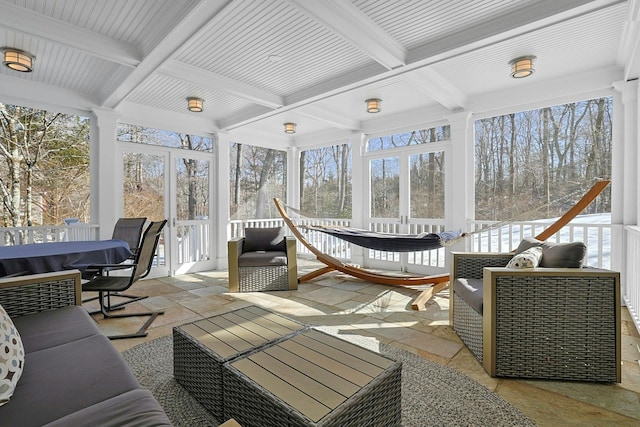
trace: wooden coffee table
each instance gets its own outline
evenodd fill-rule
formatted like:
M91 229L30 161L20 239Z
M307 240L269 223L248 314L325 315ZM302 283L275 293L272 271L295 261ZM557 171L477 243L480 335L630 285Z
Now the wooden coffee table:
M225 420L223 410L223 364L264 345L281 340L295 333L307 329L304 325L256 306L251 306L173 328L174 364L174 377L187 391L221 422Z
M224 417L236 419L243 427L321 426L325 427L366 426L398 426L401 422L401 363L359 346L320 331L310 329L295 334L286 339L267 345L224 364Z

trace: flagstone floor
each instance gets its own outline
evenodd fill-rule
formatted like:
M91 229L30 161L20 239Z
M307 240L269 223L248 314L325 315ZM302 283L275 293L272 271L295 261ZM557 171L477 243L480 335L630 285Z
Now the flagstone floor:
M142 342L171 334L174 326L252 304L261 306L311 325L331 326L343 330L348 330L404 349L436 362L456 369L492 390L515 406L540 426L640 426L640 376L639 353L640 338L626 309L623 309L622 324L623 337L622 346L623 367L621 384L604 384L504 379L490 378L449 326L449 293L447 289L437 294L422 311L412 310L411 303L420 290L376 285L336 273L328 274L301 285L297 291L246 293L227 293L227 271L213 271L156 279L143 280L135 284L131 292L150 297L128 305L125 311L164 310L165 314L157 318L150 328L148 337L142 338L112 341L121 352ZM98 313L95 317L100 329L107 335L134 332L146 318L103 319ZM300 260L299 274L313 270L319 265L312 261Z

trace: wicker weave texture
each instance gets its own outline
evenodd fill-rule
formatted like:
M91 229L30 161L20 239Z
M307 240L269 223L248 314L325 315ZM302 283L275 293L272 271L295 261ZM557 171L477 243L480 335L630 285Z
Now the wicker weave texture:
M478 313L464 300L454 293L453 298L454 298L453 327L454 330L476 358L481 364L483 360L483 317Z
M289 290L288 275L288 270L286 265L284 266L271 266L249 267L239 267L239 292L249 292L270 291Z
M507 377L615 382L617 369L616 352L616 316L615 279L611 277L580 277L534 276L501 276L496 277L496 375Z
M11 317L20 316L37 313L41 311L50 310L75 305L75 280L72 276L67 278L13 287L6 287L0 288L0 303Z
M509 261L513 256L513 254L491 254L489 257L483 254L473 253L455 253L455 270L453 274L452 281L457 278L478 279L483 279L483 268L488 267L505 267Z
M235 368L231 362L224 364L224 401L226 418L234 418L244 427L344 427L348 426L369 427L401 426L401 386L402 364L396 361L370 382L318 421L313 421L264 388ZM282 376L286 379L286 371Z

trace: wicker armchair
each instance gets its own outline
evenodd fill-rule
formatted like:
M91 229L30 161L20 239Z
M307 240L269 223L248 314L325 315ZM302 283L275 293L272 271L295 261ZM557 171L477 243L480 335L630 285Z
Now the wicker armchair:
M621 382L620 273L611 271L589 268L550 268L512 269L504 267L514 254L453 252L450 321L455 331L491 376L603 382ZM464 281L475 287L481 296L480 312L477 301L472 301L461 287Z
M284 227L276 227L272 228L245 228L245 237L232 239L228 243L229 292L244 292L290 290L296 290L298 285L297 272L297 251L295 238L284 237Z

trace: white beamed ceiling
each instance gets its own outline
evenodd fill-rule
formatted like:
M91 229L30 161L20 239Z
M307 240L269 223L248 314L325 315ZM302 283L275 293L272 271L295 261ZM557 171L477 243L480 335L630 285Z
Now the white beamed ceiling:
M228 132L232 140L273 146L308 145L333 142L357 133L438 121L457 111L507 108L522 103L523 96L537 103L558 96L562 91L587 92L610 87L617 80L637 78L640 71L639 56L638 0L468 0L464 1L314 0L0 0L0 45L18 48L35 54L34 73L24 74L0 67L0 102L18 102L31 106L82 112L113 109L126 123L154 123L166 129L182 129L185 123L197 123L197 132ZM522 55L536 55L534 76L518 80L509 77L509 60ZM205 112L195 115L186 111L186 97L195 96L205 99ZM366 114L363 101L371 97L382 98L382 113ZM297 122L297 133L292 136L283 134L283 122Z

